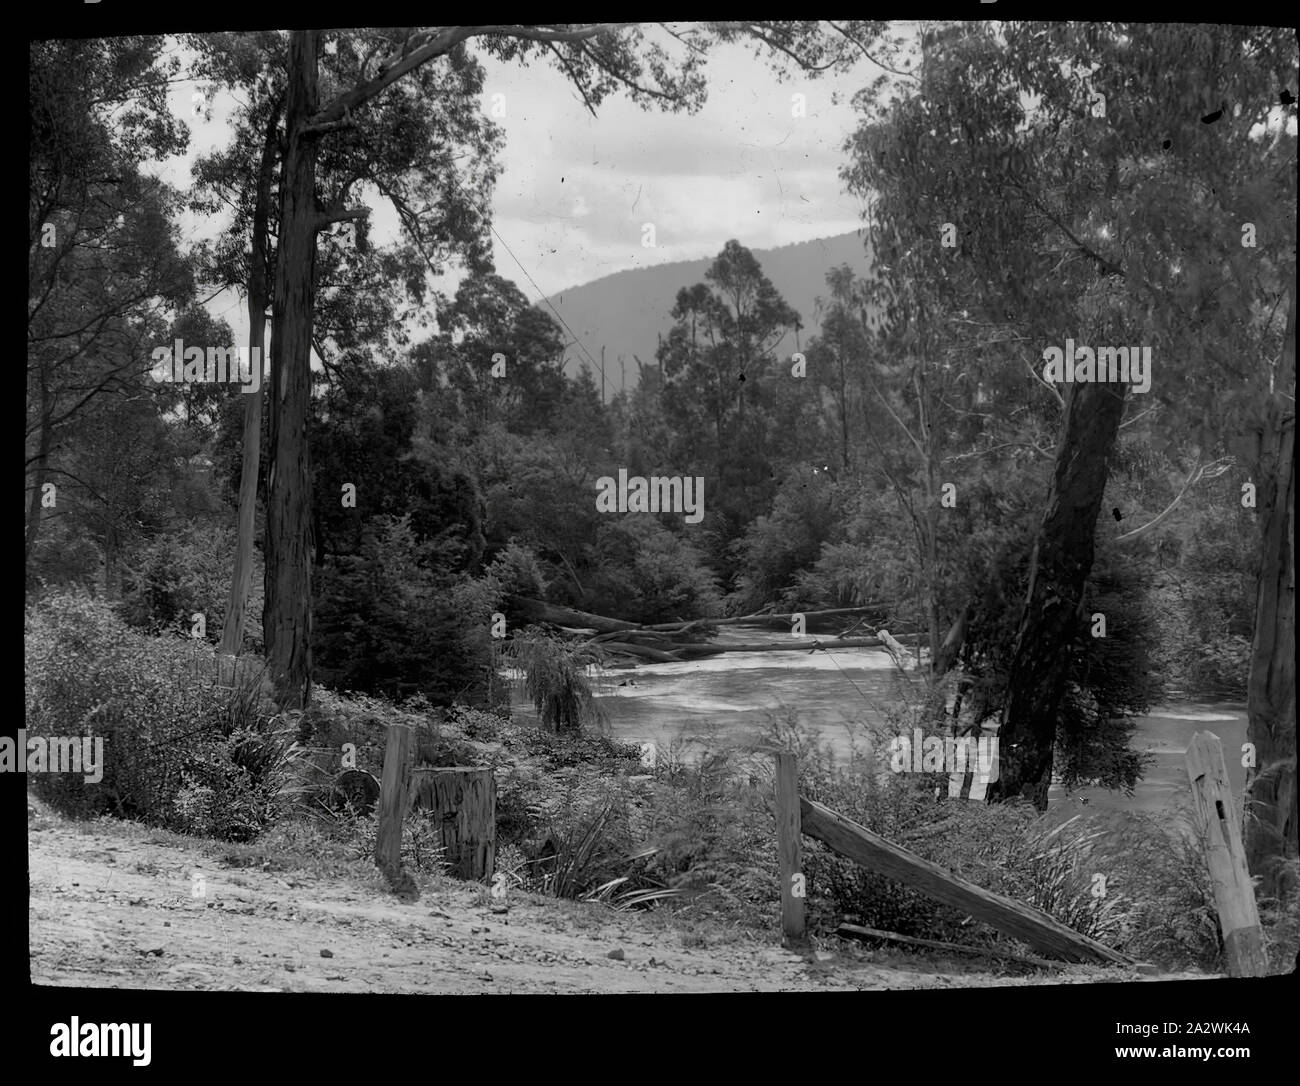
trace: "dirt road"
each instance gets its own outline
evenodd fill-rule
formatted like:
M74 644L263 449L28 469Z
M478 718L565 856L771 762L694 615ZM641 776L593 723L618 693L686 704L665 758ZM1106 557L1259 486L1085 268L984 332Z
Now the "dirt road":
M855 949L801 956L758 938L729 933L687 936L652 917L526 895L513 895L501 914L482 888L441 878L422 879L419 901L399 902L362 862L325 875L240 865L220 843L176 838L123 822L70 823L37 805L29 810L30 962L33 983L177 990L313 991L408 993L606 993L852 990L1075 983L1138 978L1111 970L1077 968L1058 974L1011 978L977 971L935 972L923 960Z

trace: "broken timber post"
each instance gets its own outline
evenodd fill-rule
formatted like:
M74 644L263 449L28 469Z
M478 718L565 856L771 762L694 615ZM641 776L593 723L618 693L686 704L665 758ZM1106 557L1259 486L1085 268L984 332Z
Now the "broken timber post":
M495 860L495 819L496 788L492 769L459 767L441 768L422 767L413 770L410 801L411 808L432 811L449 874L460 879L480 881L493 875Z
M800 797L801 831L825 843L837 852L877 872L911 886L1053 957L1065 960L1130 965L1136 964L1129 957L1073 930L1042 911L985 889L946 872L942 868L870 831L822 805Z
M800 801L797 791L797 756L790 751L776 754L776 812L778 847L778 865L781 890L783 940L788 947L802 945L806 940L804 899L805 885L801 859L801 832Z
M387 730L384 763L382 773L379 820L375 850L375 864L392 880L398 879L401 869L402 822L407 808L407 775L413 735L412 729L406 725L390 725Z
M1267 961L1251 878L1249 874L1228 778L1221 740L1210 731L1194 734L1186 753L1186 761L1199 830L1204 841L1218 912L1228 970L1230 977L1265 976Z

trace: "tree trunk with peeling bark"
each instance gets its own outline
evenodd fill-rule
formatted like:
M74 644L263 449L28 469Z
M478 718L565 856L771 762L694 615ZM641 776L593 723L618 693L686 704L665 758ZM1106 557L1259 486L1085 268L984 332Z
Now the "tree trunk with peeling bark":
M1082 600L1094 555L1094 533L1108 475L1108 460L1115 445L1125 403L1125 386L1098 382L1072 385L1067 398L1062 440L1057 452L1053 482L1031 560L1028 593L1019 624L999 730L1000 778L988 789L991 802L1023 797L1045 811L1051 781L1056 724L1064 696L1072 645L1083 629Z
M1248 687L1248 740L1254 746L1255 764L1248 771L1245 793L1245 845L1250 873L1261 878L1260 892L1273 897L1280 889L1283 861L1297 857L1294 559L1294 463L1295 287L1293 281L1280 368L1266 402L1256 458L1259 527L1261 535L1261 565L1257 583L1256 615Z
M317 31L294 31L290 37L286 110L286 148L281 176L281 215L277 254L272 353L272 399L269 436L273 450L268 489L264 630L267 662L276 702L283 709L306 708L311 694L311 481L307 426L310 404L310 358L314 305L314 277L317 216L315 201L315 134L305 131L317 107Z
M265 373L256 391L248 395L245 410L238 512L237 544L231 587L219 651L222 656L236 656L242 643L247 601L252 578L256 502L261 450L260 440ZM253 227L248 292L250 366L255 364L262 370L265 350L265 316L269 298L268 270L269 262L269 204L274 173L279 112L277 108L268 121L260 164Z

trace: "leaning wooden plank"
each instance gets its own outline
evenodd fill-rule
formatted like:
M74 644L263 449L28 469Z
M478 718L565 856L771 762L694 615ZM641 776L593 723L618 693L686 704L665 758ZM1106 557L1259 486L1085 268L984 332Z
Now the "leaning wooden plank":
M1095 940L1079 934L1043 912L970 883L815 802L801 797L801 831L827 844L832 849L873 870L911 886L974 917L1052 957L1070 961L1134 964L1133 960Z
M1032 956L1016 954L1008 951L992 948L984 948L936 940L905 936L864 926L842 923L836 930L836 934L842 937L862 940L871 939L929 948L1032 965L1040 968L1059 969L1060 963Z
M1266 976L1267 960L1254 891L1242 843L1237 810L1232 797L1221 740L1213 732L1195 733L1185 755L1198 827L1204 843L1219 917L1229 975L1233 977Z

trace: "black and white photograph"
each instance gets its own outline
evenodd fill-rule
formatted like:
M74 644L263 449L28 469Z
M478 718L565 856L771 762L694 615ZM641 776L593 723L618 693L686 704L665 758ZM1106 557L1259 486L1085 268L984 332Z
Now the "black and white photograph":
M1260 22L1086 21L970 3L961 18L659 22L312 28L339 15L240 8L136 25L91 0L28 41L29 219L25 438L23 711L0 739L0 769L26 793L27 984L58 1017L34 1018L32 1052L83 1075L86 1058L167 1069L162 1026L112 1000L142 993L179 1015L190 993L226 993L243 1020L392 996L435 1036L443 1005L526 1016L542 995L557 1024L615 996L709 997L710 1015L747 993L745 1020L799 1033L800 1008L909 1007L966 1020L1004 1004L1090 1007L1080 1071L1265 1068L1255 1007L1274 1004L1300 953L1294 590L1297 31ZM649 1004L687 1019L706 1005L684 998ZM548 1040L567 1059L573 1024Z

